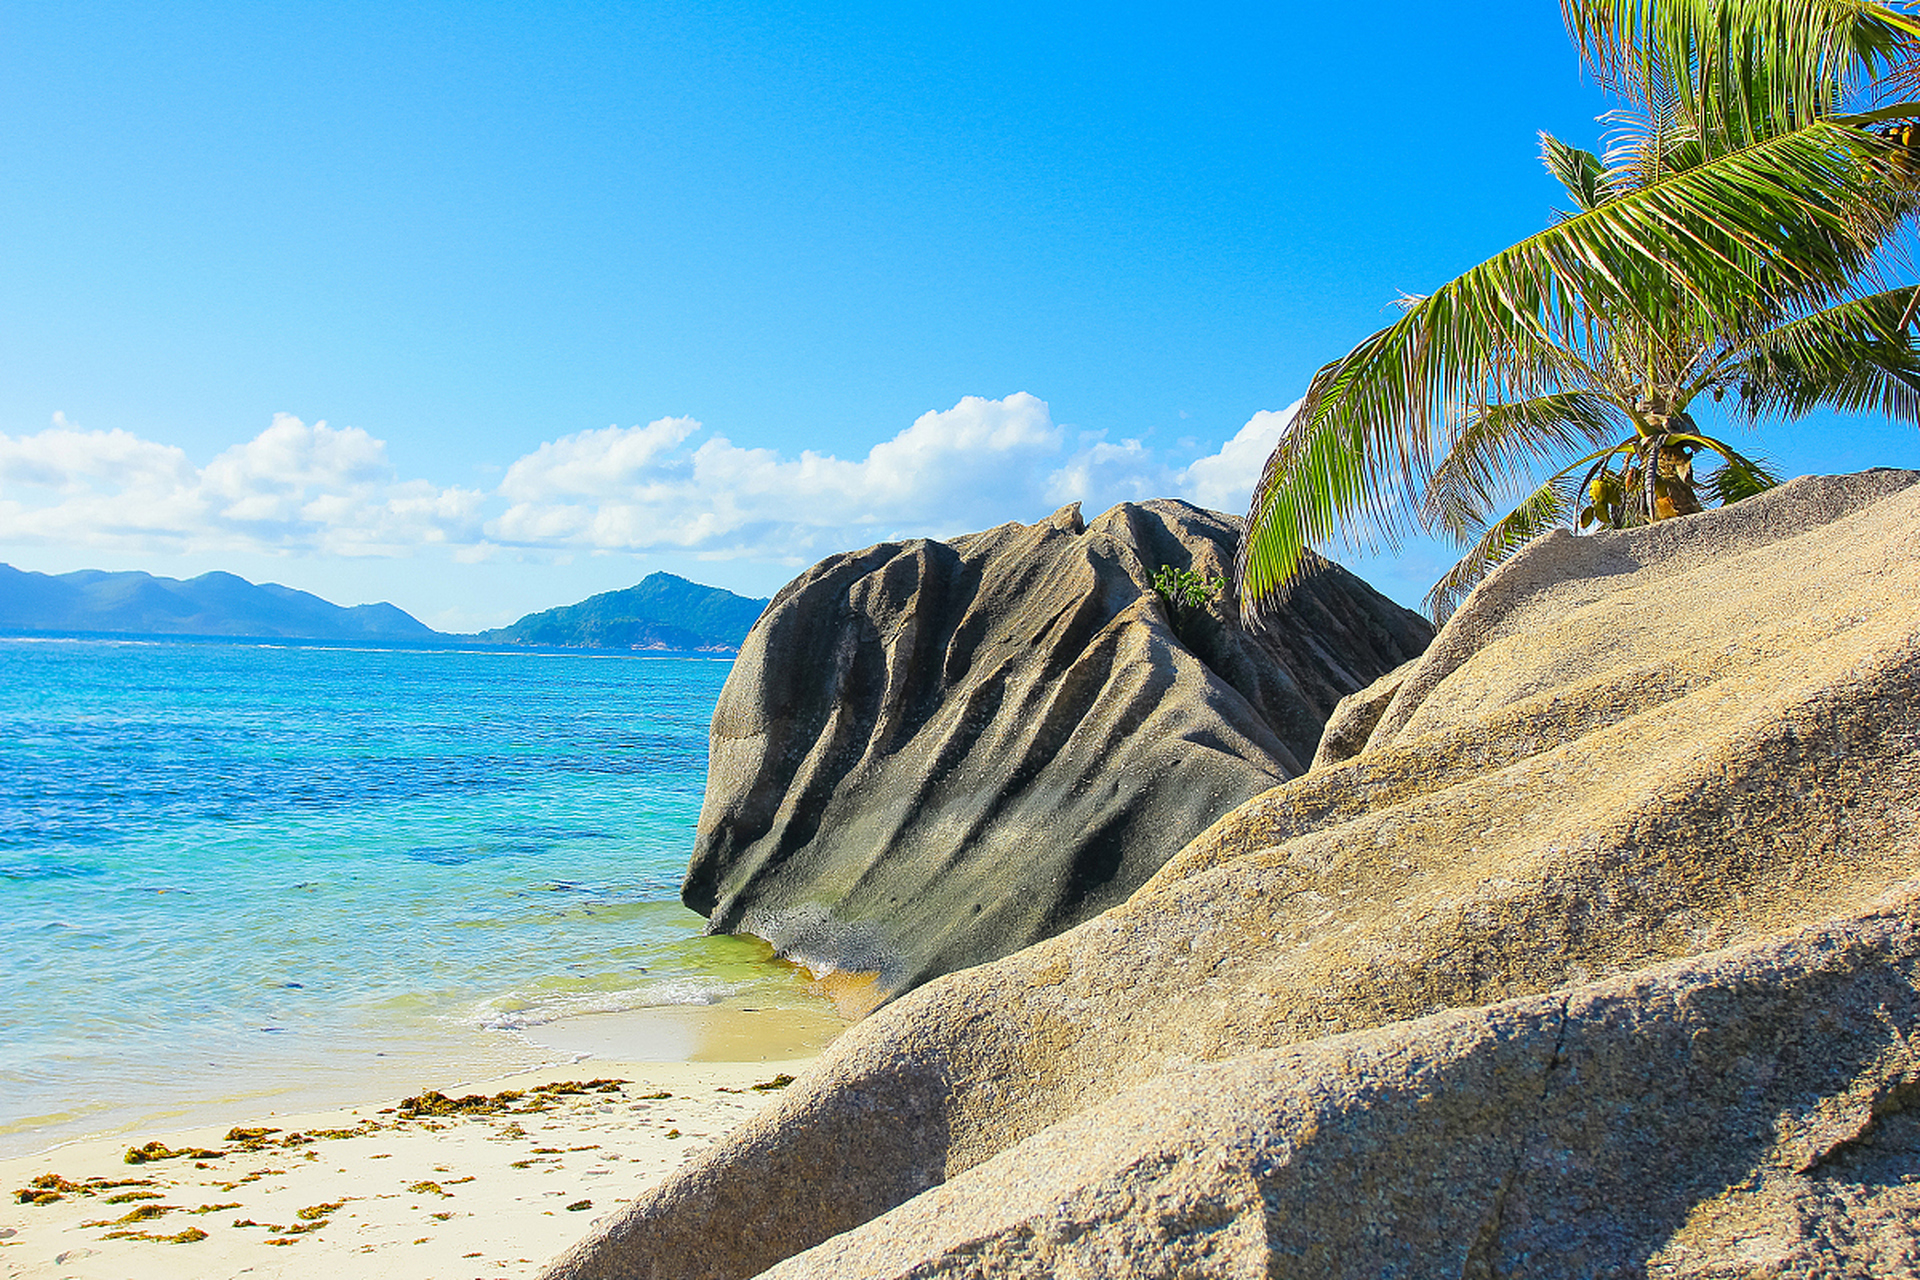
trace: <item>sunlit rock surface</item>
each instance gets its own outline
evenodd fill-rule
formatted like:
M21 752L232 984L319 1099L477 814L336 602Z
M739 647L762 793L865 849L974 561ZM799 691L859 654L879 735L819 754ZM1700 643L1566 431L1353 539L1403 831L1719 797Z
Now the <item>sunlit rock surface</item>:
M1359 695L1335 719L1328 762L1228 813L1120 904L1062 935L910 992L846 1034L768 1111L553 1264L551 1277L1205 1276L1899 1275L1920 1268L1920 1123L1920 790L1920 473L1806 479L1731 508L1627 533L1541 539L1486 582L1386 697Z

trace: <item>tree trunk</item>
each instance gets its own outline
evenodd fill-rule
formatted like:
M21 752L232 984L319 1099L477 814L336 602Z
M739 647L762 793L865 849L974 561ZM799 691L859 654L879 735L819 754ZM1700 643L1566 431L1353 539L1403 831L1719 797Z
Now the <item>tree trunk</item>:
M1657 450L1657 472L1655 486L1654 519L1658 520L1699 513L1703 509L1694 488L1691 457L1679 446L1670 444L1663 440Z

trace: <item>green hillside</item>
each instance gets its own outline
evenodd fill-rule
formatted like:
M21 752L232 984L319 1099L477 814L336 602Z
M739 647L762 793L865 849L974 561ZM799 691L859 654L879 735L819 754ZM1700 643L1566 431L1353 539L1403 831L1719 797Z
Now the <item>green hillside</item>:
M700 651L737 650L768 602L695 583L668 573L655 572L631 588L596 595L579 603L527 615L509 626L479 633L477 638L485 642L599 649L650 649Z
M393 642L429 641L439 634L390 602L341 607L307 592L272 583L255 584L226 572L209 572L184 581L136 571L81 570L55 575L24 571L0 563L0 631L86 631L122 634L266 637Z

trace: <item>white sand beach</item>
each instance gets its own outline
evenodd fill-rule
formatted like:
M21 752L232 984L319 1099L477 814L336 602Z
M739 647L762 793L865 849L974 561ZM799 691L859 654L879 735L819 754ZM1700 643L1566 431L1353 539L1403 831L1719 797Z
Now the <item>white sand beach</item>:
M438 1098L419 1093L373 1099L357 1106L304 1114L237 1114L225 1125L79 1141L44 1153L0 1162L0 1275L36 1280L128 1280L245 1277L395 1277L472 1280L528 1276L608 1214L774 1099L835 1029L817 1015L801 1014L754 1024L702 1018L693 1010L574 1019L568 1046L581 1060L466 1087L440 1086ZM604 1053L615 1045L659 1045L662 1018L684 1020L679 1048L710 1061L622 1062ZM129 1164L128 1151L159 1143L153 1158Z

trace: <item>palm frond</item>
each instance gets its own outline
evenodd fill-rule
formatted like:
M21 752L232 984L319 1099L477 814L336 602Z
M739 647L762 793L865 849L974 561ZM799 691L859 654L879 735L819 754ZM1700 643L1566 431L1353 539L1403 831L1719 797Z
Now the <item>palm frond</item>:
M1354 516L1366 517L1390 548L1409 526L1436 453L1438 427L1469 405L1527 400L1556 390L1598 321L1630 316L1650 330L1709 335L1748 325L1755 308L1826 304L1842 297L1894 220L1874 213L1873 142L1848 120L1826 119L1705 162L1567 219L1482 263L1410 306L1406 314L1318 372L1255 489L1236 565L1241 598L1258 609L1292 582L1305 548L1328 541Z
M1745 358L1722 372L1720 382L1740 388L1738 407L1749 417L1772 415L1797 418L1821 406L1849 413L1872 412L1920 426L1920 352L1901 325L1916 294L1915 286L1905 286L1832 305L1789 320L1751 339Z
M1562 0L1563 18L1586 63L1604 84L1632 100L1643 101L1664 82L1678 97L1678 107L1702 138L1751 139L1777 127L1795 127L1833 110L1848 89L1910 61L1920 20L1880 0Z
M1763 459L1752 458L1725 447L1722 465L1702 479L1699 486L1708 492L1719 505L1728 505L1778 486L1783 481Z
M1573 389L1523 401L1476 407L1456 425L1448 448L1428 480L1420 515L1426 527L1439 529L1463 544L1484 528L1489 510L1501 499L1514 497L1512 476L1526 474L1532 463L1553 462L1607 443L1633 428L1618 408L1593 392Z
M1576 212L1592 211L1614 194L1606 164L1594 153L1575 147L1543 131L1540 135L1542 161L1548 172L1560 182L1574 201Z
M1353 533L1345 523L1357 513L1392 551L1410 522L1386 481L1386 453L1398 449L1404 490L1411 490L1422 464L1416 452L1388 431L1378 429L1379 415L1347 416L1343 422L1323 413L1310 420L1302 408L1295 415L1270 456L1256 486L1248 526L1236 554L1235 576L1240 598L1254 609L1290 585L1304 566L1311 548L1331 541L1337 532ZM1356 374L1344 365L1366 366L1396 360L1406 363L1411 353L1395 340L1408 321L1404 319L1317 373L1312 386L1322 388L1319 404L1340 404ZM1390 403L1378 407L1391 413Z
M1524 544L1555 526L1565 524L1575 504L1571 483L1564 472L1534 490L1503 518L1492 523L1459 561L1429 590L1422 604L1437 626L1444 622L1479 581Z
M1916 42L1887 70L1874 81L1874 101L1885 102L1911 100L1920 96L1920 42Z

